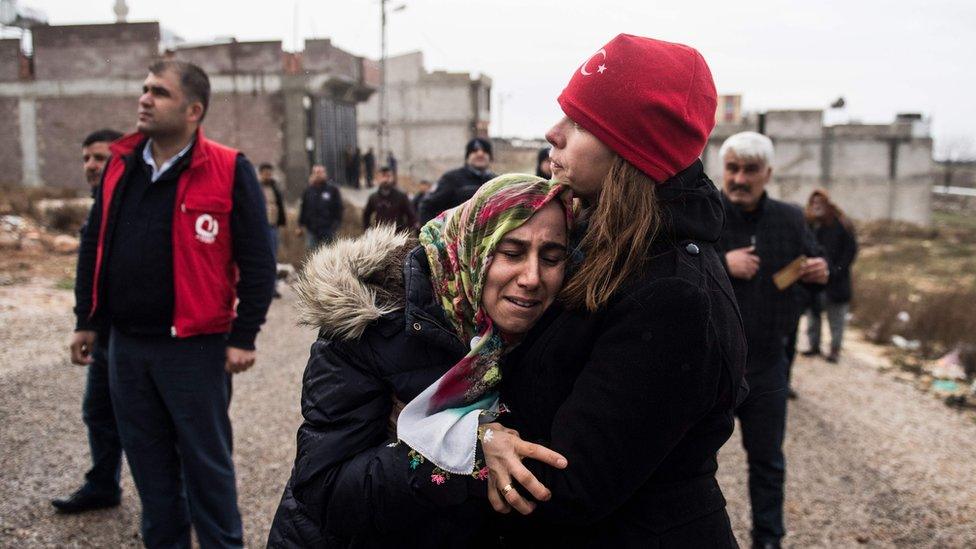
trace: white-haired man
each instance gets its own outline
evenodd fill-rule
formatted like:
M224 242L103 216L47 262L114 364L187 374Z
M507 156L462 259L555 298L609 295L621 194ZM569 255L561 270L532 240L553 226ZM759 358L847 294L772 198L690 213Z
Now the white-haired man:
M753 132L742 132L729 137L723 144L719 152L724 168L722 196L726 215L726 225L719 247L725 252L724 259L739 305L749 347L746 376L751 393L736 411L741 423L743 443L748 457L750 498L752 507L752 538L754 547L777 548L785 532L783 521L783 491L785 472L785 460L782 449L785 427L787 400L787 372L786 339L801 314L803 284L815 290L823 287L828 278L827 264L800 208L771 198L764 191L771 177L774 154L772 141L764 135ZM773 283L773 275L801 256L807 257L798 271L800 282L781 290Z

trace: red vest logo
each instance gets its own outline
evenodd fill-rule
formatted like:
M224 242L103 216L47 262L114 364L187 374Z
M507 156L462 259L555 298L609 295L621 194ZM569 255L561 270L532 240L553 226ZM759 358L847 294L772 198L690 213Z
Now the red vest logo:
M202 242L208 244L215 242L217 234L219 233L219 223L211 214L201 214L197 219L195 224L196 238Z

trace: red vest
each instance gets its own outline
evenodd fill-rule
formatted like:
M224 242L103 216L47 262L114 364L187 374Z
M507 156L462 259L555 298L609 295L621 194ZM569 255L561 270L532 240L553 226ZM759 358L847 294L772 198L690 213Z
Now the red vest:
M178 178L172 228L173 271L175 300L172 336L181 338L204 334L228 333L235 315L234 309L238 271L233 259L230 220L237 151L206 139L201 129L197 134L190 164ZM106 168L102 189L102 212L95 266L91 316L95 315L98 305L98 284L105 254L105 238L115 190L125 170L124 157L143 153L135 148L147 137L138 133L125 136L111 145L112 155Z

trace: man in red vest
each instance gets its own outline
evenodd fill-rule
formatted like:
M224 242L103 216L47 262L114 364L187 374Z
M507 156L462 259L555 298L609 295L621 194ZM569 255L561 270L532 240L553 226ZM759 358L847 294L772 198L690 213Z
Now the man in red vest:
M231 451L232 436L228 410L231 394L231 375L249 369L255 362L254 341L273 297L275 268L268 231L263 194L252 166L239 152L207 139L200 128L210 100L209 78L198 66L168 59L151 65L138 104L137 132L115 141L81 246L76 283L76 330L71 343L72 355L88 361L97 338L108 336L109 383L120 436L143 506L142 533L148 547L190 547L191 521L203 547L241 547L243 541Z

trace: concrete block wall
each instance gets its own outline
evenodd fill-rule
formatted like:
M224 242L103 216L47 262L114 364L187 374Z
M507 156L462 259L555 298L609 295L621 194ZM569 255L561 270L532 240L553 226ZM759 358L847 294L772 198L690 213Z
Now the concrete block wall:
M24 180L20 132L19 109L20 101L16 98L0 97L0 120L3 124L4 131L0 131L0 184L7 185L18 185Z
M936 173L932 160L932 142L930 138L913 137L912 124L899 121L886 125L853 124L824 127L822 123L822 111L796 111L768 111L762 119L752 114L741 124L719 124L713 131L702 157L707 172L716 185L722 185L723 163L718 154L721 145L727 137L740 131L759 131L761 123L766 134L773 140L775 151L773 178L767 189L772 197L804 205L813 189L824 187L830 191L833 199L854 219L869 220L890 218L925 225L931 224L931 187Z
M305 49L303 55L302 62L306 71L317 73L327 73L336 78L346 79L350 81L360 81L362 67L361 58L332 45L331 40L325 39L305 40Z
M40 80L61 80L107 78L122 78L145 74L149 64L159 57L160 28L157 22L92 25L43 26L32 29L34 53L35 79Z
M209 75L220 74L280 74L282 70L282 56L281 41L247 42L238 42L234 41L228 43L189 47L179 47L173 53L175 58L193 63L204 69Z
M478 133L478 125L482 118L479 107L488 108L479 104L478 97L492 83L486 76L474 80L469 73L437 71L427 72L423 65L423 56L419 51L391 58L387 62L389 123L388 145L398 159L400 172L416 180L425 179L436 180L443 172L464 165L464 144ZM377 151L377 131L379 115L379 94L375 94L357 107L358 138L362 151L371 146Z

